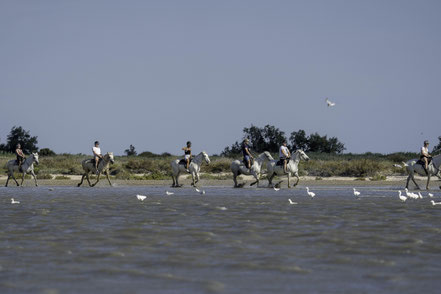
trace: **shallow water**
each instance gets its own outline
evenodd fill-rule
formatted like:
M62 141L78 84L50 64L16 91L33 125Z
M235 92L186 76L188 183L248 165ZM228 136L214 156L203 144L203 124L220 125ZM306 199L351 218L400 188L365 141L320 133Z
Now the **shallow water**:
M441 206L431 206L429 199L398 201L397 191L383 187L360 188L362 195L357 200L349 187L310 187L316 194L314 200L307 196L303 188L275 190L269 189L237 189L217 187L205 188L206 194L202 196L190 188L142 187L91 188L55 187L53 192L46 187L32 188L15 188L0 188L0 293L374 293L414 293L418 292L437 293L441 285ZM136 199L135 194L147 195L144 203ZM433 192L437 201L441 201L441 192ZM10 203L11 196L22 203L14 205ZM299 204L289 206L288 197ZM176 192L171 196L165 196L165 190Z

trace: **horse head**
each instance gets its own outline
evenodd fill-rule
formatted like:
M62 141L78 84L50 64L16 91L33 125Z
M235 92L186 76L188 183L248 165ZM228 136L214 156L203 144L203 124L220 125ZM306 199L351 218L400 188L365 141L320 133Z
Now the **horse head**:
M39 163L39 158L38 153L32 153L32 155L34 159L33 159L37 166Z
M208 154L204 151L200 152L202 153L204 159L207 164L210 164L210 160Z
M299 157L301 161L302 160L309 161L310 158L309 158L303 150L299 149L295 151L296 157L296 158Z
M269 161L274 160L270 153L271 152L265 151L263 153L267 160Z
M109 152L104 156L108 158L107 160L111 162L113 165L114 163L114 157L113 152Z

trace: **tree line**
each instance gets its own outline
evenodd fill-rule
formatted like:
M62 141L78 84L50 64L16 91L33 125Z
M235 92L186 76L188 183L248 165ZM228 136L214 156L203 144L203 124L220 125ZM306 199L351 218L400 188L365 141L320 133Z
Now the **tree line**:
M243 136L241 140L234 143L230 146L224 148L220 155L227 157L236 156L241 153L241 147L243 139L248 138L250 141L250 146L253 151L259 153L266 151L274 153L278 152L279 148L285 140L289 143L290 150L301 149L307 152L316 152L334 154L340 154L346 149L343 143L335 137L328 138L327 135L321 136L316 132L309 135L303 130L294 131L290 133L289 138L287 138L284 132L272 125L267 125L262 128L252 125L243 129ZM0 143L0 152L14 153L19 142L25 154L29 154L38 151L41 156L49 156L56 155L55 152L48 148L38 149L38 136L31 136L29 131L27 131L20 126L13 126L7 137L6 143ZM128 156L137 156L151 158L172 156L168 153L156 154L146 151L138 154L132 144L123 152ZM433 152L441 150L441 136L438 137L439 143L433 147Z
M321 136L317 132L307 136L304 130L295 131L291 132L289 138L287 138L284 132L272 125L267 125L262 128L252 125L248 128L247 126L243 130L243 137L241 141L237 141L230 146L225 148L221 155L226 156L234 156L241 153L242 140L248 138L250 142L250 146L252 150L258 153L265 151L276 153L284 141L287 141L288 147L292 150L297 149L301 149L307 152L318 152L338 154L343 152L345 148L344 144L335 137L328 138L327 135Z

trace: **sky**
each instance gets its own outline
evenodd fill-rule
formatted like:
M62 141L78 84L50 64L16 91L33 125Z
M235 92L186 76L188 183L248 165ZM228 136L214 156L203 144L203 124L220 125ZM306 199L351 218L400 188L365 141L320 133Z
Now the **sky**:
M5 143L12 126L21 126L38 138L38 147L51 149L58 153L90 153L94 140L100 140L102 151L122 154L132 143L138 151L179 154L189 139L193 142L193 154L203 150L216 155L242 137L244 127L274 125L287 134L302 129L308 134L315 132L337 138L346 145L346 152L358 153L369 152L389 153L403 151L419 152L425 138L431 142L430 150L436 144L441 133L441 1L408 1L404 0L342 1L335 0L289 1L234 0L216 1L207 0L167 1L130 0L124 1L102 0L50 1L0 0L0 143ZM335 107L327 108L325 97L336 103Z

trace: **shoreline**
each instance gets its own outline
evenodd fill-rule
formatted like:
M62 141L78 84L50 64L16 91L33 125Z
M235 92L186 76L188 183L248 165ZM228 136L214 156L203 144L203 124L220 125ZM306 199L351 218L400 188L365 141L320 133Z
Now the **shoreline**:
M388 177L384 180L371 180L367 178L363 180L353 177L329 177L319 178L307 176L301 177L297 187L312 186L348 186L352 187L375 186L388 186L405 187L407 176L394 176ZM111 179L112 184L116 187L133 186L153 186L170 187L172 183L172 179L158 180L127 180ZM71 186L76 187L82 176L74 175L62 175L69 178L60 180L55 179L56 174L53 179L43 179L39 180L37 176L39 186ZM233 179L201 179L197 185L207 187L233 187ZM431 179L430 189L440 189L441 181L435 177ZM184 188L191 187L191 180L185 176L181 176L180 181ZM253 179L251 176L243 176L239 183L246 183L245 188L249 186ZM106 177L102 177L96 187L109 187ZM416 180L421 188L425 188L426 178L422 177L416 177ZM33 178L25 180L23 186L28 187L35 187ZM283 180L281 187L287 188L287 178L281 178L278 180L274 178L273 183L277 183ZM265 188L268 182L264 177L260 182L259 188ZM2 175L0 178L0 187L4 187L7 177ZM10 179L8 187L16 187L16 184ZM81 187L88 187L86 179ZM21 177L16 179L20 184ZM415 188L412 182L410 188ZM94 179L90 181L94 184ZM293 181L291 178L291 186Z

